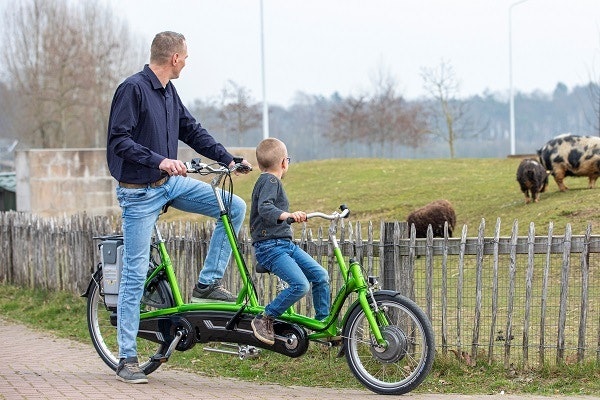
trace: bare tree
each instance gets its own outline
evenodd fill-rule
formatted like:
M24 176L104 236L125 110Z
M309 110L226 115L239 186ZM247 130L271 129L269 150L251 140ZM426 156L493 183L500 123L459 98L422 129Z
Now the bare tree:
M253 99L248 89L230 80L222 90L221 107L219 115L224 130L237 136L238 140L238 145L241 146L243 135L252 129L260 127L262 122L262 117L260 104Z
M459 91L459 83L457 79L452 65L447 62L442 60L436 68L421 68L421 75L424 81L424 87L433 98L436 104L432 106L438 111L432 112L431 117L434 122L431 126L431 133L447 142L448 144L451 158L455 158L455 145L457 139L473 136L472 132L471 123L468 119L467 114L467 104L457 98Z
M386 150L390 156L394 154L396 145L416 148L422 144L428 131L426 115L419 104L410 105L397 91L397 84L393 77L380 67L373 80L374 94L362 94L356 97L351 96L347 98L336 101L330 109L328 136L333 142L354 142L366 145L370 156L384 156ZM374 145L379 147L379 154L374 154Z
M125 24L113 14L111 9L96 2L71 2L67 0L24 0L10 4L3 17L2 44L0 55L5 67L5 80L22 105L16 124L21 138L32 147L97 147L105 144L106 127L112 94L119 81L139 68L142 61L142 48L130 34Z
M403 146L416 148L422 144L428 131L426 114L420 105L409 105L397 90L397 83L390 73L385 71L380 67L373 81L375 91L369 102L369 109L370 123L374 130L370 139L380 144L382 150L387 147L394 153L394 146L398 144Z
M360 141L367 136L369 131L368 118L368 105L366 95L360 95L356 97L351 96L341 100L333 105L331 109L330 122L330 128L328 131L327 136L335 143L351 141Z

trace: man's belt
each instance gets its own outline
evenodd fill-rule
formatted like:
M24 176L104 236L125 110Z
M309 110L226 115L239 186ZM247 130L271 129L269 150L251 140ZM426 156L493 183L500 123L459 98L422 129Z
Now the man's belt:
M166 176L161 179L157 181L151 183L143 184L127 183L123 182L119 182L119 186L130 189L136 189L149 187L154 188L159 187L166 183L168 181L169 177L170 176Z

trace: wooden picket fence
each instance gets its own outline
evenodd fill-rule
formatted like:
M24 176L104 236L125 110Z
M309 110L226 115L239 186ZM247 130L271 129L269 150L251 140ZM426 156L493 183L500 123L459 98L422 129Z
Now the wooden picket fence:
M536 235L534 223L530 224L525 236L518 236L518 221L513 223L511 236L501 238L499 218L492 236L485 236L485 220L479 225L476 236L467 236L468 227L464 226L459 238L415 238L404 222L356 224L341 223L338 227L338 240L345 256L357 258L367 274L379 277L382 288L396 290L416 301L431 319L436 333L436 348L444 354L453 353L467 364L500 362L507 366L533 367L554 363L600 362L600 236L591 234L591 224L584 235L572 235L570 225L566 226L565 235L554 235L552 223L548 227L546 235ZM53 290L65 290L79 294L84 291L99 261L96 236L120 233L120 221L113 217L93 217L83 214L59 218L44 218L24 213L0 212L0 283ZM160 228L174 264L184 299L189 297L205 256L213 227L213 223L161 222ZM311 228L296 226L296 242L323 265L330 273L333 294L342 283L327 235L327 227ZM275 296L276 280L269 275L252 273L264 304ZM250 240L245 227L240 234L240 246L248 267L252 266ZM223 282L233 293L240 288L235 266L229 266ZM308 296L296 306L299 312L312 316L312 299Z

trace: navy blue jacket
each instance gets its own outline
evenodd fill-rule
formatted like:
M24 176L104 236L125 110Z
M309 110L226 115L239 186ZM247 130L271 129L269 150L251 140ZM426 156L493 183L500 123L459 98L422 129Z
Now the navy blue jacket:
M174 86L171 81L164 88L150 67L146 64L143 70L131 76L118 86L112 102L108 127L107 150L107 161L111 175L119 182L146 184L160 180L164 173L157 168L164 158L177 159L178 139L187 144L201 155L228 165L234 157L199 124L182 103Z

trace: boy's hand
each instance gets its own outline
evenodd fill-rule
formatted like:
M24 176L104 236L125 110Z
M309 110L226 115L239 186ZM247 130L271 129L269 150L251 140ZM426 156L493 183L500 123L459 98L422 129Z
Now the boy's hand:
M288 213L289 215L285 218L283 219L291 218L296 222L303 222L307 220L306 213L302 211L297 211L292 213Z

